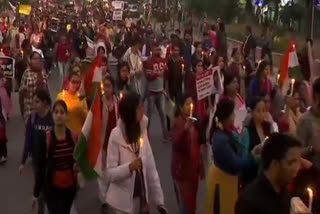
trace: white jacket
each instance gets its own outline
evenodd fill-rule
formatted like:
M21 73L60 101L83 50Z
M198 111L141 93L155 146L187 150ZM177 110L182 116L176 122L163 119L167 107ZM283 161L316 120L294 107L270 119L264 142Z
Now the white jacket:
M126 143L123 133L124 128L123 127L124 125L120 118L117 127L112 130L109 140L107 155L107 174L111 182L106 195L106 202L113 207L124 212L131 213L133 212L133 197L136 172L131 173L129 169L129 165L136 157L129 144ZM143 143L141 147L139 156L141 157L143 165L143 171L146 190L146 196L148 201L150 201L156 205L164 205L164 200L163 193L150 144L147 135L147 120L146 116L141 124Z

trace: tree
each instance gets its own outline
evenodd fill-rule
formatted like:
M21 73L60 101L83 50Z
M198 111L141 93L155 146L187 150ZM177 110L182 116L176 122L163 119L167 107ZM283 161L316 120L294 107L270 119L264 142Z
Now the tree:
M229 22L233 20L239 13L240 8L239 5L239 0L188 0L189 7L201 14L206 13L210 16L221 17L225 22Z

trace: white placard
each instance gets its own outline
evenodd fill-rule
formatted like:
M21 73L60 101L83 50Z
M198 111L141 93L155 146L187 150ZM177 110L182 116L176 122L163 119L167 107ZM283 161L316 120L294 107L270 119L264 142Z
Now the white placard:
M208 70L210 71L206 71L200 74L197 74L196 79L196 84L197 96L198 100L201 100L211 95L212 93L213 83L213 79L212 70Z
M112 1L112 7L116 10L123 10L124 8L124 2L122 1Z
M119 10L115 10L117 11L113 11L113 20L117 21L121 21L123 18L123 11Z

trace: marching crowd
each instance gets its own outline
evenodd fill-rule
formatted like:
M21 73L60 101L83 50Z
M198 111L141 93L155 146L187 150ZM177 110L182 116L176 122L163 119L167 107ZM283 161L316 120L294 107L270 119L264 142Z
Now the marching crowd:
M156 207L159 213L170 213L165 206L165 200L152 151L152 139L148 133L155 107L159 115L163 142L172 148L171 174L180 214L197 214L197 206L204 206L206 214L278 214L289 214L292 207L291 196L298 196L307 204L308 200L307 187L311 187L315 193L313 203L307 211L297 212L301 214L320 213L319 183L320 149L318 139L320 128L320 78L311 82L306 78L292 81L285 90L283 73L279 79L273 68L271 48L272 39L267 34L260 60L256 59L256 41L250 26L246 27L246 38L240 46L228 47L224 23L219 19L209 27L202 27L203 37L194 39L195 30L186 28L182 32L178 29L170 34L165 30L155 31L154 23L144 23L143 19L133 22L129 19L118 21L102 18L74 20L69 24L62 18L56 30L52 30L52 21L46 18L51 12L35 11L27 19L22 17L13 20L6 16L1 17L1 54L15 58L15 84L4 75L5 70L0 66L0 92L2 113L0 117L0 160L3 165L7 162L6 122L11 118L11 96L18 91L21 115L25 124L25 140L19 172L23 172L27 159L31 157L34 176L33 199L32 206L41 214L45 213L46 206L50 214L69 214L81 182L81 170L74 155L88 118L92 116L92 110L95 101L93 97L100 96L101 104L101 133L97 133L101 147L99 159L101 170L98 182L102 213L117 214L150 213L152 205ZM213 77L212 92L199 100L197 78L210 71ZM49 96L48 79L56 72L60 76L61 92L55 97ZM201 179L207 179L206 201L197 205L197 193ZM97 76L101 70L101 83L98 92L91 83ZM116 75L109 72L112 66L117 68ZM303 74L308 69L301 67Z

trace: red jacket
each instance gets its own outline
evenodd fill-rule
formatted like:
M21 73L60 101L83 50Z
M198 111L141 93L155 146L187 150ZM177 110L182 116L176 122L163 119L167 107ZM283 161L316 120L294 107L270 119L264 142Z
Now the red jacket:
M56 56L57 61L62 63L66 63L68 60L70 56L71 52L71 43L69 41L64 44L60 41L59 43L58 41L58 44Z

